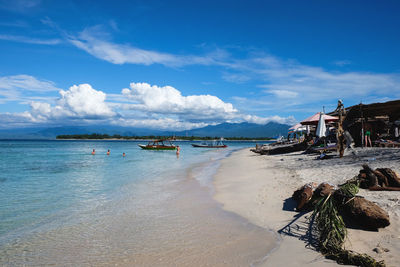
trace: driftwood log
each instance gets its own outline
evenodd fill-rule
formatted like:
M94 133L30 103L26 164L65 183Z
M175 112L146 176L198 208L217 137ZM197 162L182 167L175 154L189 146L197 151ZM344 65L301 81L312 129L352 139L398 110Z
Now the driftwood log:
M308 202L309 203L313 195L315 187L313 183L308 183L310 184L306 184L297 190L293 193L292 197L296 202L297 203L296 210L299 211L309 208Z
M321 183L318 187L316 183L308 183L303 186L297 190L293 193L292 197L296 202L297 203L296 210L299 211L311 209L314 204L315 203L310 203L312 199L312 197L321 196L326 196L330 194L334 191L335 187L334 185L327 183Z
M396 173L392 169L388 168L379 168L375 170L378 171L382 173L386 178L387 176L387 181L389 186L392 187L400 187L400 179Z
M386 227L390 224L388 213L373 202L369 201L362 197L357 196L353 197L350 197L344 194L341 190L337 190L334 185L327 183L322 183L318 186L314 183L309 183L296 190L291 197L297 202L296 210L298 211L309 210L313 208L317 200L324 196L332 195L335 199L339 206L338 210L342 216L347 218L347 221L364 229L368 230Z
M385 191L383 190L392 191L400 191L400 179L396 173L392 169L388 168L379 168L372 170L366 163L361 167L363 167L358 176L358 179L360 183L360 187L365 189L369 189L373 191Z
M369 230L373 229L384 228L390 224L389 217L388 213L384 210L374 203L362 197L357 196L350 200L344 205L342 207L343 215L348 216L352 223L354 223L360 226Z

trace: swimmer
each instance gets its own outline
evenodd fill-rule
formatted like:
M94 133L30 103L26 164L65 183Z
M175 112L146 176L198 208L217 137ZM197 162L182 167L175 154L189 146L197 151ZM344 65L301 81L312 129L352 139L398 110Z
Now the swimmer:
M176 153L177 155L180 154L180 147L178 145L176 148Z
M107 155L110 155L110 150L108 148Z
M95 155L95 150L94 148L91 154L94 155Z
M122 154L124 158L126 156L125 152Z

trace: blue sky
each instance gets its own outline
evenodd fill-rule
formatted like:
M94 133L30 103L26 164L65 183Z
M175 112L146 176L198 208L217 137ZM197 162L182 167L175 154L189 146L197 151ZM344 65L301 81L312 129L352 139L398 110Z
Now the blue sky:
M102 124L180 130L224 122L253 122L262 124L271 121L292 124L322 110L323 105L328 112L335 108L338 99L342 99L346 106L362 103L380 102L400 98L400 2L393 1L94 1L0 0L0 128L15 127Z

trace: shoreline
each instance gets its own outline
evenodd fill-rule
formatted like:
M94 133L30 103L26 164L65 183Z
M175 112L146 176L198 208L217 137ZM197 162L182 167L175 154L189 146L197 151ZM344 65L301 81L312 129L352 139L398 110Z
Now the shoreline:
M270 156L262 156L251 152L246 148L232 153L228 158L222 160L213 182L215 190L214 198L221 203L223 209L233 212L247 219L252 223L274 233L279 243L277 248L270 252L261 266L339 266L335 261L325 259L320 253L308 247L306 241L307 219L312 213L299 213L294 211L294 203L291 199L291 195L299 187L309 182L329 182L338 184L357 175L362 163L368 162L371 167L389 167L399 172L400 151L393 162L394 150L380 150L374 149L354 150L357 156L349 155L342 159L321 160L315 160L315 155L302 155L298 153ZM400 232L399 227L400 205L400 197L397 192L382 191L378 193L361 189L359 195L363 196L379 205L389 213L391 225L376 232L348 229L348 239L345 244L346 248L362 253L366 253L379 261L384 259L387 266L400 266ZM377 253L372 250L379 247L389 251Z

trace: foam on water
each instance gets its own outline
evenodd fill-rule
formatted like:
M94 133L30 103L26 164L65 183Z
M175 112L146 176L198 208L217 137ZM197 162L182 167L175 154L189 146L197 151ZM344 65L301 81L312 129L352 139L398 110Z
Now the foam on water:
M275 245L274 237L266 231L229 212L225 212L211 197L211 178L218 166L219 160L236 148L246 146L246 144L232 144L228 150L193 149L188 143L179 144L182 149L179 159L172 151L142 151L132 142L71 142L19 141L9 142L1 141L0 146L0 179L4 180L0 185L0 217L0 257L2 265L116 265L166 266L221 265L238 266L251 265L262 259ZM96 156L90 155L91 148L96 148ZM105 156L106 149L111 149L111 156ZM123 159L122 151L128 155Z

